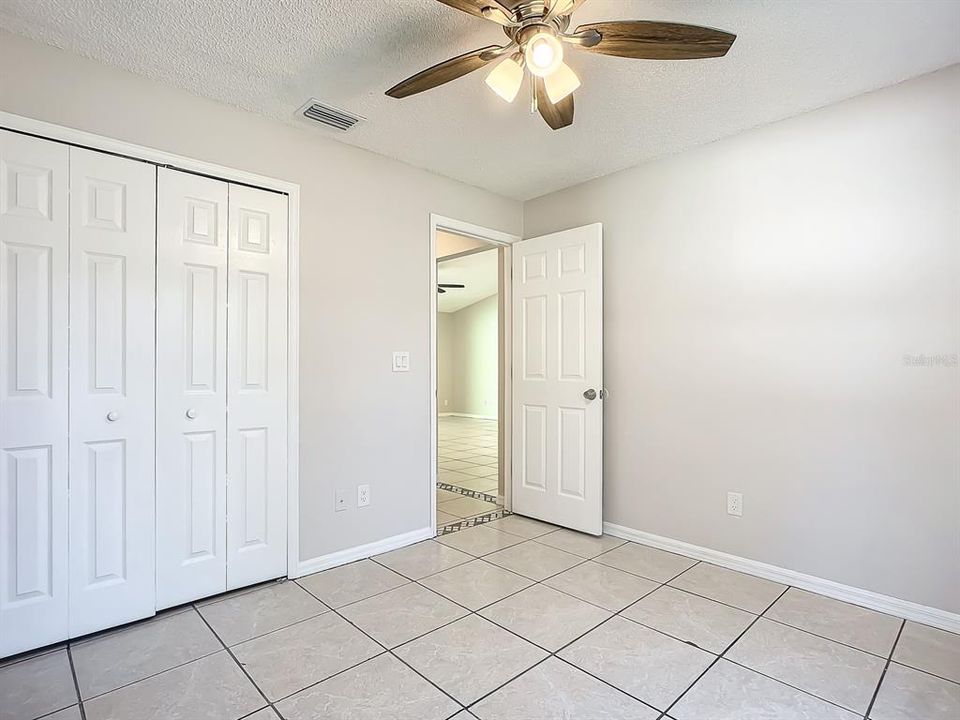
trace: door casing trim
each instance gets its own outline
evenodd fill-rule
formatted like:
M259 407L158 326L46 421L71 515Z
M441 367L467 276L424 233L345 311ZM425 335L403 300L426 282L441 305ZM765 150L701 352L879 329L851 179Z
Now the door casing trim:
M501 345L499 349L501 386L499 396L499 466L504 488L504 507L509 509L511 500L511 454L510 449L511 428L510 415L511 401L510 390L512 382L510 368L512 328L510 324L511 316L510 294L511 282L511 264L510 249L513 243L520 241L522 237L436 214L432 212L429 216L429 271L430 281L428 287L430 307L430 373L429 396L430 430L429 484L431 537L436 535L436 484L438 476L437 459L438 437L438 409L437 404L438 382L437 355L437 284L436 236L437 230L445 230L485 241L492 246L501 248L499 308Z

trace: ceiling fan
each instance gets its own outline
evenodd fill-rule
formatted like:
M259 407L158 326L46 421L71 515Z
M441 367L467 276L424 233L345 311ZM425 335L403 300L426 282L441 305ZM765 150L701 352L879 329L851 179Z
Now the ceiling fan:
M563 62L564 45L591 52L628 58L663 60L699 59L724 56L736 38L734 34L709 28L677 23L646 21L610 21L580 25L570 34L570 16L586 0L438 0L443 4L501 25L510 42L502 46L491 45L454 57L415 74L386 91L386 95L399 99L428 90L458 78L503 57L486 78L487 85L507 102L513 102L522 86L526 70L530 71L531 94L531 112L538 111L550 127L556 130L572 124L574 113L573 91L580 87L580 80L571 68Z
M466 286L462 284L446 283L437 283L437 289L438 293L443 294L447 292L447 289L462 289Z

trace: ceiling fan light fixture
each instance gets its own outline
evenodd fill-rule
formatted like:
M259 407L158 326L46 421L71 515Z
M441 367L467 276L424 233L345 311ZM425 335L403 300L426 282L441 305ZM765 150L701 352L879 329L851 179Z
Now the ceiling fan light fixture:
M563 61L563 49L559 40L551 33L543 31L535 34L527 41L524 50L526 64L532 74L544 78L556 71Z
M566 63L561 63L555 71L544 78L545 89L548 97L551 103L556 104L565 98L581 86L581 81L573 70Z
M522 66L512 57L508 57L500 63L487 75L485 82L494 92L508 103L512 103L516 97L521 87L524 75Z

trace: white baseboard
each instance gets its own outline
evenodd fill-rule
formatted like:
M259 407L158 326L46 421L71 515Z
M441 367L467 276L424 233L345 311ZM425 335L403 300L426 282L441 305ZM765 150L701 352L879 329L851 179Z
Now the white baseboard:
M474 419L489 420L494 421L498 420L496 416L492 416L454 412L443 412L438 414L439 417L458 417Z
M427 527L422 529L401 534L363 545L339 551L307 560L300 561L297 566L295 575L290 575L291 579L314 573L351 562L387 552L433 537L434 532L432 527Z
M680 554L717 565L816 593L874 610L960 634L960 614L954 613L824 579L791 570L657 535L605 522L603 526L605 533L616 537Z

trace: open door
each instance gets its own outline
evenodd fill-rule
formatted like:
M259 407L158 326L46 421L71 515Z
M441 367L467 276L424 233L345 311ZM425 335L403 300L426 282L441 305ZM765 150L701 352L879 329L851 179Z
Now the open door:
M512 301L513 309L512 378L512 509L515 513L596 535L602 532L602 411L603 385L602 280L602 226L598 223L518 242L513 245Z

